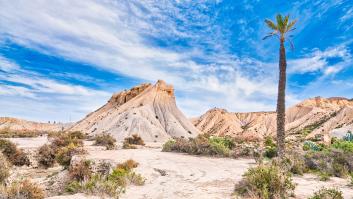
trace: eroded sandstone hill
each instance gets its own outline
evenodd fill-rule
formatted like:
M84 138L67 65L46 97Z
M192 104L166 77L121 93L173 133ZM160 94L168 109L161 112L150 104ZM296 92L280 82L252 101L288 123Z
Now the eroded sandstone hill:
M343 98L325 98L317 97L315 98L308 99L294 106L287 109L286 114L286 130L289 137L296 138L311 138L318 134L323 135L324 140L328 141L331 135L340 136L353 129L353 101ZM276 129L276 116L275 112L262 112L234 113L228 112L223 109L217 109L216 108L208 111L197 119L193 120L194 125L203 132L218 135L229 135L235 137L239 136L243 138L254 139L261 139L269 135L275 135Z
M142 84L131 89L114 94L108 102L102 107L86 116L85 118L75 124L70 130L74 131L77 130L92 134L105 133L109 133L116 137L118 140L122 140L127 137L133 134L138 134L146 141L164 141L172 137L195 137L200 131L189 121L177 107L176 105L173 86L167 85L164 81L160 80L155 85L149 84Z

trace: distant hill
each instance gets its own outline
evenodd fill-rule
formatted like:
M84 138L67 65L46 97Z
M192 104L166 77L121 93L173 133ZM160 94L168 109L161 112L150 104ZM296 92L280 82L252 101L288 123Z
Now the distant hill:
M71 125L67 123L55 123L57 124L49 123L45 123L29 121L21 119L14 118L8 117L0 117L0 130L21 131L45 132L61 131Z
M322 135L325 141L328 141L332 135L341 136L349 130L353 130L353 102L349 99L338 97L327 98L315 97L316 98L307 99L296 105L287 109L286 114L286 130L288 138L311 138L318 134ZM201 132L222 136L227 135L235 137L240 137L248 139L262 139L266 136L275 135L276 131L276 112L258 112L238 113L227 112L226 110L214 108L208 111L197 119L193 119L194 124Z

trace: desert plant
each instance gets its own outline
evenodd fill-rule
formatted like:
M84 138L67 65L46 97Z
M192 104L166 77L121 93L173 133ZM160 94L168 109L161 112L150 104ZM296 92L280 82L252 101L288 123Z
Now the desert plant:
M343 137L343 140L353 142L353 133L350 131L346 132L348 133Z
M66 147L71 144L73 144L76 146L82 146L83 144L83 142L81 138L85 136L80 132L76 131L77 132L64 132L57 134L56 134L52 137L51 138L51 147L57 152L60 148L65 147Z
M344 140L336 140L332 145L333 148L340 149L344 151L345 152L353 152L353 142Z
M6 193L1 193L7 197L4 198L13 199L44 199L44 193L42 189L36 184L31 182L28 180L23 180L25 181L17 182L13 182L10 186L6 187L4 191Z
M265 146L264 152L263 156L271 159L272 158L277 156L277 146L275 142L274 142L272 137L266 137L265 140L264 144Z
M3 138L18 138L33 137L37 137L41 135L42 135L42 133L33 131L24 131L5 129L7 128L0 130L0 137Z
M343 199L343 196L341 191L337 189L333 188L321 188L321 189L315 192L309 199Z
M291 174L286 171L281 169L281 167L274 164L268 165L260 165L256 167L249 169L243 176L242 181L237 184L235 188L235 193L242 196L249 197L264 199L285 198L292 194L293 189L294 190L295 186L292 181Z
M94 139L95 141L95 145L100 146L105 146L107 150L110 150L115 148L116 146L115 144L116 140L111 134L107 134L103 133L105 134L96 135Z
M106 195L111 197L118 198L120 194L125 191L125 187L130 183L137 185L144 185L145 179L141 175L134 172L133 169L137 167L138 163L133 160L129 160L117 165L111 172L107 172L102 173L98 172L91 175L84 175L79 172L79 177L71 178L72 180L66 186L66 191L72 193L81 192L94 195L104 196ZM80 165L86 168L83 170L87 170L87 164L84 163Z
M169 139L168 141L163 144L162 151L165 152L169 152L173 151L174 145L175 147L176 141L173 139Z
M72 143L65 147L60 148L56 156L56 159L59 164L67 168L70 164L71 160L74 155L78 155L83 154L86 152L85 150L77 146Z
M55 163L55 150L51 147L48 145L46 144L44 145L38 149L38 155L37 153L38 161L39 165L40 165L46 168L52 167Z
M145 144L143 140L139 135L135 134L134 133L131 137L127 137L124 139L124 143L127 143L131 145L145 145Z
M81 161L73 165L70 165L69 170L69 174L70 178L78 181L82 181L86 180L90 178L92 174L91 166L91 162L88 160L81 160Z
M265 22L269 28L273 31L265 37L263 39L273 36L277 36L280 42L279 61L279 81L278 86L277 109L276 108L277 115L277 138L278 156L283 159L285 150L285 99L286 77L286 69L287 65L286 60L286 53L285 49L284 44L287 38L291 43L291 41L287 36L287 34L295 29L294 27L296 20L289 22L289 15L283 17L279 13L276 18L276 24L270 20L266 19Z
M28 158L26 153L22 150L17 148L17 147L15 144L8 140L2 139L0 139L0 150L8 159L13 165L20 166L26 165L29 166L30 164L29 158Z
M0 185L4 183L9 176L10 174L10 164L5 156L1 153L0 154L0 163L1 167L0 172Z

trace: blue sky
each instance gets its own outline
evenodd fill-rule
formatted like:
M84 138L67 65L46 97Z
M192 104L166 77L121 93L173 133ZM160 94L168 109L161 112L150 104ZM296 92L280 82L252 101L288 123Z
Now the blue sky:
M225 108L230 111L258 111L275 110L278 71L278 41L275 39L261 40L269 31L263 22L265 18L274 19L277 13L290 14L292 19L298 19L293 40L295 48L292 52L287 45L288 71L287 106L293 105L303 99L316 96L341 96L353 99L353 2L348 0L309 0L287 1L234 0L200 1L152 1L80 0L76 1L66 0L40 1L0 0L0 115L23 118L38 121L76 121L105 103L113 93L144 82L154 83L160 78L174 85L176 90L177 104L188 117L197 116L214 107Z

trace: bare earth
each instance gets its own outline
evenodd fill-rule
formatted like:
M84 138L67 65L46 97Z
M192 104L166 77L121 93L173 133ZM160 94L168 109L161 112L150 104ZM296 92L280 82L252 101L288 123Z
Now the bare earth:
M151 148L134 149L126 150L122 149L116 150L105 150L100 147L88 146L86 147L89 152L86 158L94 160L100 160L104 159L112 161L116 163L120 163L128 159L133 159L140 163L136 171L147 178L145 185L141 186L137 186L129 185L125 194L120 197L123 199L165 199L186 198L200 199L198 198L223 199L232 198L233 186L242 178L242 174L250 167L255 165L255 161L250 159L235 159L221 158L203 157L174 153L162 152L158 144L153 144ZM318 177L310 174L302 176L295 176L294 180L297 185L295 192L296 198L305 199L312 195L313 192L323 187L338 187L343 193L345 199L353 199L353 189L349 185L349 179L332 178L328 181L324 182L318 180ZM24 142L22 138L18 140L12 139L22 148L32 148L40 146L47 141L42 138L26 138ZM98 197L89 197L82 194L77 194L70 196L61 196L51 197L51 199L87 199L100 198ZM85 142L85 145L90 145L92 142ZM162 176L164 170L166 175ZM152 143L147 145L151 147Z

